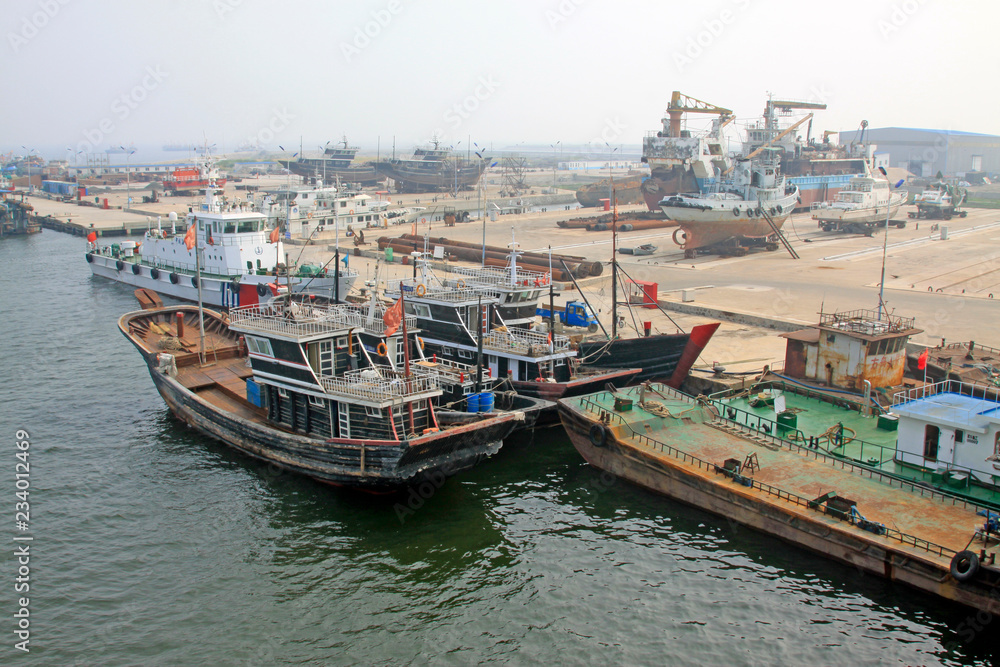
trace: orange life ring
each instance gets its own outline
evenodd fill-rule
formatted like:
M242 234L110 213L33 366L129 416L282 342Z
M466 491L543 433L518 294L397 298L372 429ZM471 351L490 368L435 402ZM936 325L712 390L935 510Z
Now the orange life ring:
M354 209L350 209L349 212L349 214L353 215L355 212L355 210Z
M424 284L419 284L416 288L416 294L419 298L420 297L424 296L426 293L426 288Z
M421 218L420 222L422 223L426 223L427 222L426 218Z
M387 356L387 347L385 342L380 342L376 350L377 354L384 357Z
M464 279L460 279L457 281L457 285L458 289L464 289L466 285Z

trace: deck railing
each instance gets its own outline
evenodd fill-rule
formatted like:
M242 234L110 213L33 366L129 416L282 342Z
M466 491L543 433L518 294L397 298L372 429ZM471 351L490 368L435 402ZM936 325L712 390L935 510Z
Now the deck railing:
M896 393L893 397L893 407L900 406L912 401L940 394L950 393L963 395L991 402L1000 407L1000 400L996 399L996 389L952 379L948 379L931 384L927 384Z
M987 508L959 497L939 492L863 466L855 465L846 461L768 434L757 434L776 444L837 466L845 470L915 493L968 509L974 512ZM658 450L682 461L708 471L719 473L722 469L717 464L711 463L637 431L620 415L589 397L576 398L581 406L594 414L603 415L606 420L619 422L627 433L627 437L653 449ZM957 551L885 526L883 534L901 542L941 556L953 555ZM756 480L751 477L742 477L749 488L755 488L797 505L814 508L812 500ZM671 398L695 405L695 400L666 386L657 389L662 393L666 393ZM638 389L634 387L617 392L637 394ZM591 396L612 396L612 392L602 392ZM722 422L732 423L741 428L750 428L721 418Z
M880 315L879 311L868 309L856 309L854 310L821 314L820 325L852 332L870 335L879 335L904 331L914 328L915 318L894 317L887 314Z
M492 350L515 353L530 356L543 356L553 353L560 353L570 350L570 341L568 336L556 334L552 336L551 349L548 339L548 334L544 334L534 331L516 328L508 328L504 330L492 330L483 337L483 347Z
M351 330L364 330L375 335L382 335L386 327L380 312L370 318L365 307L338 305L326 306L293 303L289 305L279 304L271 305L267 304L238 307L230 310L230 320L233 327L255 329L260 331L300 337L321 334L345 334ZM416 331L416 317L407 315L407 327Z
M364 399L376 403L384 403L386 399L401 400L409 399L428 392L440 391L437 375L431 371L413 368L408 378L403 372L387 366L374 366L368 368L346 372L339 376L319 375L320 382L327 393L346 395Z

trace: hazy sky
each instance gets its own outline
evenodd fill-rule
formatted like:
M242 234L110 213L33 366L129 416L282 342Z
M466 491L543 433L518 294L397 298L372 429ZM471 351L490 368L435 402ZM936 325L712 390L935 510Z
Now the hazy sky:
M997 1L881 0L831 2L770 0L503 0L328 0L272 2L259 0L5 0L0 22L4 102L0 153L35 148L49 157L131 143L138 145L205 141L227 151L246 141L297 149L301 135L307 152L345 133L354 145L391 147L405 151L437 134L446 143L515 144L638 144L646 132L657 130L672 89L733 110L742 121L760 116L768 91L779 97L826 102L830 109L818 113L812 131L854 129L866 118L871 125L940 128L1000 134L996 111L1000 97L995 80L1000 5ZM705 119L694 116L691 128L700 130Z

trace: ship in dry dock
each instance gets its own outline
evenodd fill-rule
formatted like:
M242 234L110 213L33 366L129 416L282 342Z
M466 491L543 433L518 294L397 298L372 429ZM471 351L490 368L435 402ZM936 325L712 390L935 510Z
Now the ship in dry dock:
M378 166L380 174L391 179L397 192L406 193L412 192L423 193L427 192L468 190L475 187L487 165L486 160L478 158L463 158L456 154L449 148L442 148L439 142L434 140L429 147L417 147L412 157L406 159L394 158L380 162Z

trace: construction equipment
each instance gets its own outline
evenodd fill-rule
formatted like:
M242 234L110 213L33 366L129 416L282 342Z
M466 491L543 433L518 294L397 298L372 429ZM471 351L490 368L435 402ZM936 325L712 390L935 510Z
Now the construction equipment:
M669 137L681 137L681 121L684 113L701 113L719 115L723 122L719 129L735 119L732 110L714 105L683 94L679 91L673 91L670 102L666 110L668 118Z

